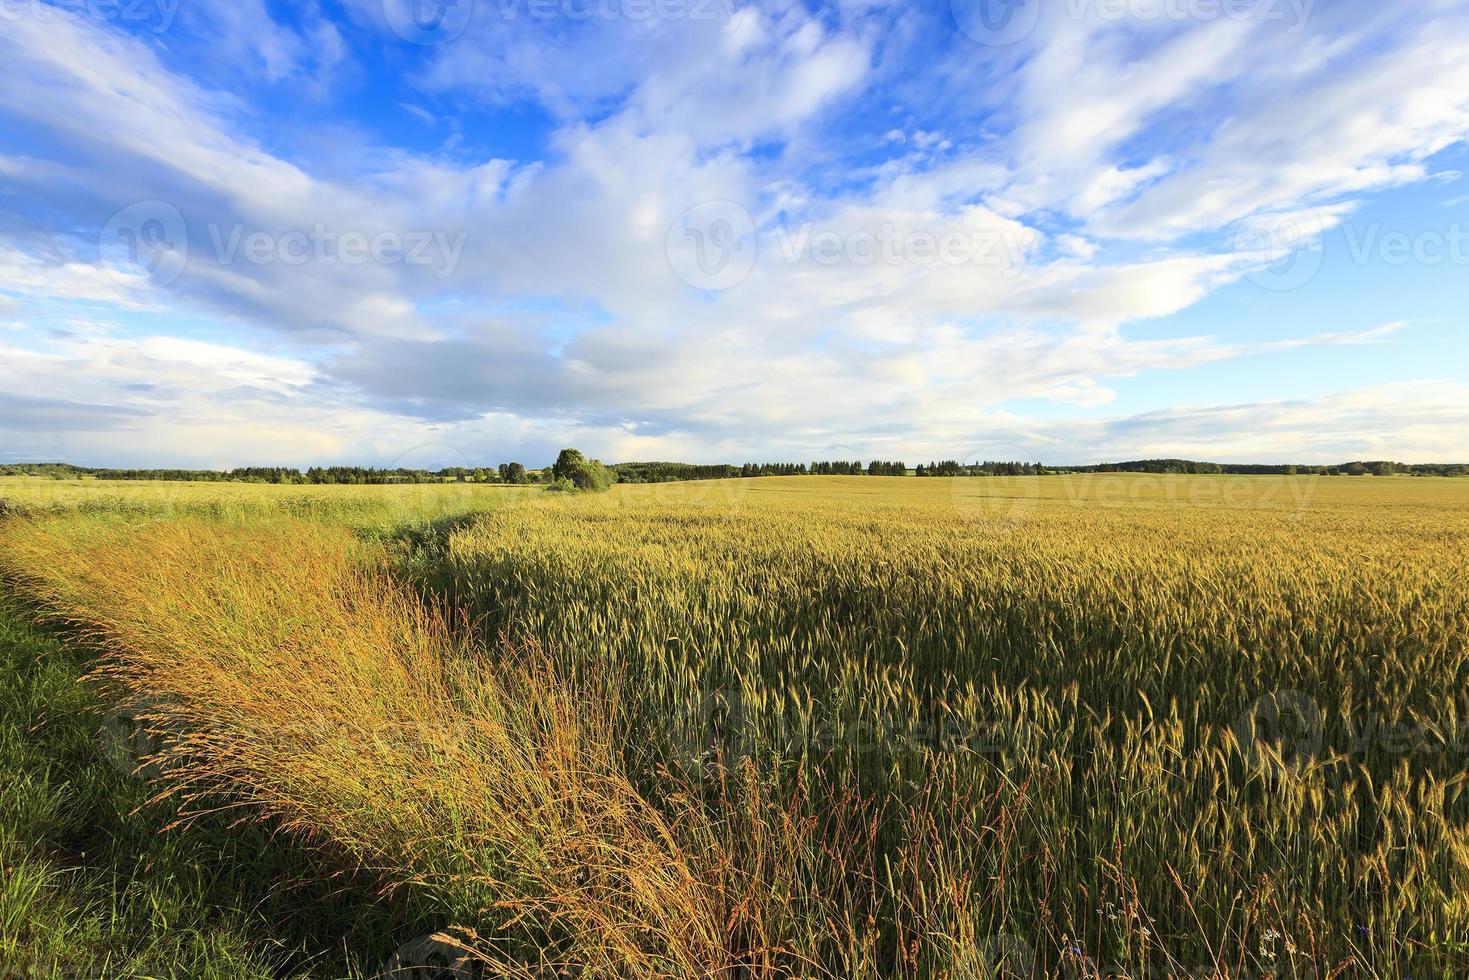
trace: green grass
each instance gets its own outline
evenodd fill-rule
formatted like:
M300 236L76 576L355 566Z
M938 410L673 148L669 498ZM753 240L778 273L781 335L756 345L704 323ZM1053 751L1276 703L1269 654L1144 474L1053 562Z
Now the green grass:
M190 817L189 832L210 827L211 814L230 807L240 829L280 827L321 859L283 870L297 883L327 880L334 868L356 867L418 909L419 933L460 925L485 933L472 952L497 976L542 977L549 966L570 963L592 975L678 978L713 975L730 907L704 859L719 850L707 833L687 852L688 829L706 826L686 810L678 830L629 786L600 705L579 697L519 651L500 663L450 636L442 619L389 577L382 543L335 527L285 518L244 528L192 517L120 521L92 512L5 525L0 568L44 616L96 641L98 658L90 679L118 703L138 708L155 741L156 785ZM322 949L334 930L330 907L308 901L302 919L314 933L303 949ZM268 913L261 934L280 938ZM267 874L269 862L256 861L248 873Z
M370 882L344 875L319 854L252 822L238 822L222 815L165 830L179 814L171 803L150 803L148 786L115 763L111 728L89 685L78 683L90 657L23 622L12 602L0 604L0 797L0 977L187 977L196 978L349 977L372 975L400 943L442 927L420 911L378 898Z
M538 495L542 487L450 483L383 485L311 485L301 486L220 482L60 480L34 477L0 477L0 516L7 510L34 515L89 513L113 520L140 521L157 518L200 517L226 524L241 525L290 518L346 526L361 534L389 535L407 527L497 508Z

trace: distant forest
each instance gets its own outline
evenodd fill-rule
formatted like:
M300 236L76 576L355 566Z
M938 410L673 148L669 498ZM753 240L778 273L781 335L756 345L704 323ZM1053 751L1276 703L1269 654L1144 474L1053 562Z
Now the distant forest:
M930 461L911 469L902 461L819 461L807 463L694 464L675 462L633 462L608 465L617 482L639 484L747 477L821 475L912 476L921 477L1046 475L1091 473L1376 476L1403 475L1469 477L1469 464L1408 464L1389 461L1360 461L1331 465L1277 464L1226 464L1177 459L1155 459L1075 466L1050 466L1038 462L992 461L965 463L956 460ZM547 483L551 478L550 467L532 471L517 461L490 467L456 467L437 470L343 466L313 467L303 470L287 467L245 467L227 470L85 468L63 463L0 463L0 476L37 476L61 479L87 477L103 480L155 480L241 482L295 485L341 484L374 485L458 482L500 484Z

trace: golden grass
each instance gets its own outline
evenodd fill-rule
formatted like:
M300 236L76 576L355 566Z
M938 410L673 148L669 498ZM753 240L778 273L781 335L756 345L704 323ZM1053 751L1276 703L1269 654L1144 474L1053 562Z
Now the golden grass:
M641 798L622 774L601 706L579 701L533 660L489 669L484 659L449 637L441 620L389 582L371 556L342 533L292 524L247 532L184 519L127 531L84 518L49 524L12 524L5 530L4 570L56 617L75 623L107 654L97 672L160 736L161 789L201 808L241 805L376 871L391 885L416 887L440 901L454 924L494 924L499 931L487 940L460 933L467 947L506 976L543 956L559 957L597 975L711 976L722 960L722 934L717 895L703 885L664 818Z
M389 485L280 485L218 482L97 480L89 478L62 480L37 477L0 477L0 503L23 513L44 514L91 513L115 518L198 517L239 524L283 517L347 525L359 530L388 531L403 525L500 507L538 492L540 487L453 483Z
M498 510L450 536L441 553L422 563L423 586L482 617L486 630L534 640L569 671L615 663L627 675L616 724L642 752L636 772L662 764L688 772L688 743L711 740L750 757L761 772L796 773L810 785L849 787L871 805L877 866L901 854L930 822L928 869L948 869L937 883L884 885L873 909L884 975L899 974L903 951L918 944L923 977L954 961L946 940L961 922L982 948L1013 934L1048 972L1080 958L1136 974L1146 970L1450 976L1469 969L1469 817L1469 712L1463 698L1469 653L1469 490L1455 480L1095 476L1028 479L773 479L659 488L620 487L604 497ZM737 706L707 723L711 692Z
M425 538L400 567L452 624L389 579L381 548L323 524L385 521L377 504L297 513L291 489L254 488L168 520L136 507L7 522L0 534L5 574L100 642L103 679L149 706L170 741L163 787L199 805L245 805L438 902L467 943L506 972L540 958L597 976L785 976L964 978L1116 968L1128 976L1454 976L1469 968L1469 794L1464 793L1469 713L1460 697L1469 662L1469 493L1456 480L1093 476L1025 479L787 478L619 488L599 497L503 496L470 525ZM453 513L441 500L413 512Z
M975 946L974 925L958 914L977 883L936 865L930 808L916 803L900 816L911 842L897 853L881 854L872 801L822 781L775 790L769 774L708 759L712 784L692 785L667 773L656 780L656 806L626 776L625 733L612 727L623 681L612 671L563 674L531 646L474 648L453 636L442 620L387 577L380 546L336 529L279 518L248 529L192 518L122 522L82 514L5 523L0 573L51 617L94 645L101 657L93 678L158 738L144 771L191 814L237 808L243 818L264 818L381 876L388 888L410 888L441 909L448 935L500 976L545 976L548 966L591 977L856 976L942 974L941 963L961 963ZM917 944L891 964L875 922L893 886L909 895L902 927ZM991 848L994 832L975 827L976 847ZM925 882L958 892L925 897Z

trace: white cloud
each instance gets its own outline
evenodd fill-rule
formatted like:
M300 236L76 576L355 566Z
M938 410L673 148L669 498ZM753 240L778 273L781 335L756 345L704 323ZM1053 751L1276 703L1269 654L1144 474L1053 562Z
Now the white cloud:
M1426 158L1469 135L1469 37L1461 8L1456 31L1416 10L1393 8L1395 25L1369 21L1337 40L1319 61L1293 57L1300 42L1259 26L1248 54L1235 65L1236 93L1229 101L1230 110L1176 167L1128 201L1093 219L1101 234L1160 239L1224 226L1265 207L1323 202L1427 178Z
M1223 461L1261 461L1261 445L1271 446L1271 460L1321 464L1361 459L1391 459L1404 462L1459 462L1469 457L1469 385L1438 379L1343 391L1316 399L1178 408L1097 423L1082 423L1070 438L1091 437L1096 459L1130 454L1144 458L1205 458Z
M702 459L748 445L887 446L892 438L935 447L1000 417L1008 400L1045 399L1084 413L1112 403L1125 379L1301 346L1365 343L1382 334L1345 330L1246 345L1159 325L1274 258L1281 242L1255 252L1190 236L1236 225L1278 201L1331 226L1367 191L1426 177L1428 157L1469 133L1469 36L1452 6L1436 7L1444 21L1384 11L1367 20L1320 12L1301 36L1247 20L1147 25L1048 20L1008 80L1015 102L981 134L964 133L964 119L880 118L848 169L830 121L845 110L866 113L894 42L860 3L820 17L798 4L749 5L731 23L568 24L474 22L463 38L424 55L418 80L434 110L395 98L409 112L453 130L456 99L499 109L529 95L554 115L545 153L532 161L371 146L332 170L291 156L252 106L187 74L150 44L64 14L6 22L0 114L46 131L66 163L0 154L0 177L75 213L70 223L44 220L0 243L0 280L16 295L205 316L241 343L93 337L46 353L11 351L39 378L65 369L83 380L77 398L164 421L181 447L187 432L321 425L343 441L437 425L456 432L586 432L630 453L662 447ZM350 69L344 33L311 9L290 29L253 2L223 15L245 41L222 49L237 71L278 86ZM92 233L120 206L150 198L178 207L188 227L189 265L167 290L98 265ZM679 280L670 266L668 232L681 213L711 200L745 207L759 250L744 282L717 294ZM452 263L248 260L219 246L235 232L274 241L319 226L331 232L467 234ZM4 390L38 399L44 391L11 373ZM382 11L359 3L354 14L372 24ZM1164 413L1158 431L1179 432L1182 421Z
M11 292L38 297L63 297L74 300L103 302L130 308L145 308L156 305L157 296L150 296L147 282L142 277L124 275L99 263L82 261L63 255L23 252L0 241L0 279ZM0 315L7 311L0 305Z

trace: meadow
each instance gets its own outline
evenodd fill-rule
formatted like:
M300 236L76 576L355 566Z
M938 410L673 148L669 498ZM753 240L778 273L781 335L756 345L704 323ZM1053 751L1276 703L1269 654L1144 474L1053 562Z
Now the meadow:
M1469 662L1469 486L1456 479L1085 474L1002 478L793 477L619 486L602 495L568 495L490 486L314 487L1 480L0 567L7 595L5 765L15 778L0 810L0 850L12 875L0 898L0 962L45 975L370 976L408 963L428 934L459 975L645 977L1431 977L1469 972L1469 706L1462 697ZM108 764L118 717L127 719L133 765Z

